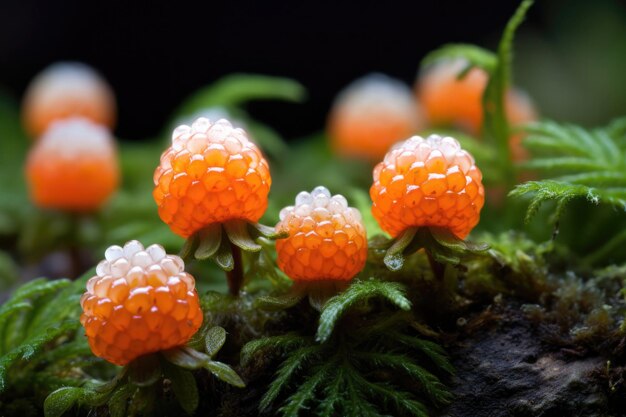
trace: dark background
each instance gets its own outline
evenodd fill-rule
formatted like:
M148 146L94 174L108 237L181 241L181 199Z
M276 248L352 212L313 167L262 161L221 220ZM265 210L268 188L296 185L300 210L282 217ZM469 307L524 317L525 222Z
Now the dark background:
M319 130L323 125L329 106L338 90L357 77L378 70L412 83L420 60L427 52L447 42L470 42L493 47L519 1L421 1L403 2L361 1L357 2L241 1L237 0L188 4L178 1L147 2L45 1L6 1L0 1L0 86L19 98L32 77L50 63L60 60L78 60L92 65L106 77L116 92L119 109L118 136L125 138L142 138L157 134L175 107L193 91L231 72L251 72L292 77L305 85L309 92L309 99L302 105L283 103L254 103L249 108L256 117L272 125L288 137L300 136ZM549 36L553 21L559 19L560 10L569 3L564 1L540 1L531 11L523 30Z

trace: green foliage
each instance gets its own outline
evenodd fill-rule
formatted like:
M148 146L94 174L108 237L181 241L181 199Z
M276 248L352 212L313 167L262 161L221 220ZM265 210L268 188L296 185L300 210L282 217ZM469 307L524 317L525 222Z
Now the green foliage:
M551 200L556 202L555 220L559 218L565 205L573 199L582 198L594 204L607 204L626 211L626 142L620 133L619 124L615 123L606 128L588 130L578 126L547 121L533 124L527 127L528 135L524 143L536 156L524 165L552 176L550 179L527 182L516 187L509 195L516 197L527 196L531 199L526 218L530 220L544 202Z
M380 298L385 299L399 308L406 311L411 309L411 302L406 298L401 284L370 279L366 281L359 280L354 283L345 291L328 300L324 307L320 316L318 329L316 335L316 340L323 343L329 339L336 324L347 311L354 308L358 305L362 305L367 304L372 298Z
M428 54L422 62L422 66L432 65L436 61L461 58L468 63L460 72L458 76L462 79L474 66L483 70L488 74L488 82L483 95L483 106L484 112L483 133L487 141L496 152L497 156L491 162L499 175L495 176L509 188L515 183L515 174L510 152L509 141L511 134L511 129L506 116L505 100L506 94L511 84L511 68L513 53L513 42L515 33L523 21L529 9L533 4L534 0L523 0L506 26L495 54L477 46L464 44L452 44L446 45Z
M279 414L285 416L296 416L311 412L321 416L344 415L373 416L388 415L429 416L429 408L447 403L452 397L435 373L449 373L453 371L441 347L412 333L412 315L407 312L411 306L400 284L373 280L355 282L344 292L330 299L322 308L316 338L296 333L289 333L251 341L242 350L242 364L247 365L257 357L280 356L284 359L260 403L260 412L275 410L275 404L280 401ZM373 300L385 301L400 308L400 312L392 313Z
M10 299L0 307L0 391L11 389L27 391L32 383L41 383L44 388L53 387L67 379L62 376L66 373L65 367L78 363L84 363L85 355L89 354L89 350L82 338L76 336L79 325L77 318L80 311L78 302L84 282L78 285L67 280L50 281L39 279L30 282L19 288Z

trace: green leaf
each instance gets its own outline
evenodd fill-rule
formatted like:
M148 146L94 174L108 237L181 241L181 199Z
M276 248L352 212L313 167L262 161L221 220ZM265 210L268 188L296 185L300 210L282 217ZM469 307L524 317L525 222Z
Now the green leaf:
M219 249L222 242L222 227L220 223L215 223L208 226L199 232L197 237L198 241L194 254L194 258L201 260L207 259L213 257Z
M441 47L436 50L429 53L422 59L421 66L423 68L434 64L442 60L452 60L461 58L468 62L469 68L474 67L482 68L489 73L493 72L497 64L497 58L494 53L483 48L470 44L449 44Z
M188 115L203 109L217 106L234 107L251 100L266 99L300 102L306 97L306 89L298 82L285 78L248 74L231 74L206 87L201 89L185 101L178 113L182 115Z
M59 417L72 408L82 397L84 392L84 388L72 387L64 387L58 389L47 396L44 402L44 413L46 417Z
M235 245L245 251L253 252L257 252L262 249L261 245L255 242L248 231L248 223L244 220L230 220L223 225L230 241Z
M108 402L109 413L111 417L123 417L127 416L127 411L129 404L129 399L137 389L137 388L129 384L123 384L115 389Z
M393 240L393 243L386 252L384 258L384 262L388 269L392 271L397 271L401 269L404 264L404 253L407 248L412 242L417 232L418 228L408 228Z
M223 346L226 340L226 331L223 327L216 326L209 329L206 334L205 339L205 345L207 354L212 358L216 355Z
M197 408L199 403L199 396L196 381L192 373L186 370L165 363L164 369L165 375L171 382L172 389L181 407L189 414L193 414Z
M241 388L245 387L245 383L243 381L235 371L229 366L223 363L216 361L209 361L203 366L219 379L227 383L236 387Z
M399 283L382 281L372 279L365 281L358 281L354 283L344 292L330 299L326 304L322 310L316 335L316 340L323 343L329 339L338 320L349 310L357 305L363 305L373 298L379 297L387 300L402 310L408 310L412 307L410 301L406 298L403 286Z

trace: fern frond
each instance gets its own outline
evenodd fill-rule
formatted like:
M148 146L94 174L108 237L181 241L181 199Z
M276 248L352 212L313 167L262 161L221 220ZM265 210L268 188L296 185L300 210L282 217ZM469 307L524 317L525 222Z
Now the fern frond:
M594 204L607 204L626 210L626 148L620 143L622 132L621 126L624 122L611 124L607 127L588 130L578 126L547 121L529 125L526 129L528 135L524 142L525 146L534 154L534 158L525 164L526 168L536 169L550 176L549 180L531 181L517 186L509 195L516 197L525 196L531 197L525 220L529 221L543 203L551 200L556 202L555 219L558 219L567 203L576 198L582 198Z
M344 313L358 304L364 304L373 298L379 297L387 300L402 310L409 310L411 306L410 301L406 298L404 289L402 284L371 279L366 281L355 281L348 289L329 300L324 307L320 316L316 339L321 342L325 342L331 335L336 323Z
M292 352L282 364L277 373L275 378L270 385L268 390L260 402L260 411L266 411L281 393L282 391L310 359L321 354L320 349L318 345L311 345L303 347Z

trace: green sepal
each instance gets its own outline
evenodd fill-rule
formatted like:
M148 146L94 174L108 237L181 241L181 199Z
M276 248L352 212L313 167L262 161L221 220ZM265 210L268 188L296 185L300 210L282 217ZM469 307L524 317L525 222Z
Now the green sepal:
M158 356L154 354L142 356L132 361L128 366L128 378L131 383L139 387L147 387L153 385L161 378L162 372Z
M252 236L256 238L260 237L264 237L271 240L279 239L288 237L288 232L284 231L278 231L273 227L268 226L258 223L248 223L248 227L250 232Z
M231 220L223 224L224 228L230 242L245 251L252 252L257 252L261 250L262 246L255 242L251 236L245 220Z
M181 407L189 414L193 414L197 408L199 403L199 396L196 381L193 374L189 371L165 362L163 366L165 377L171 381L172 390Z
M417 228L408 228L394 239L391 245L387 250L384 257L384 262L388 269L392 271L397 271L401 269L404 264L404 254L405 250L412 242L417 232Z
M232 253L232 249L230 245L229 239L226 233L222 233L221 239L221 243L216 253L211 257L218 265L223 270L228 272L234 270L234 258Z
M445 228L431 227L421 227L419 228L409 228L396 238L386 252L384 260L388 269L395 271L401 269L404 263L404 257L414 253L421 249L425 249L432 258L436 261L443 264L457 265L464 259L484 253L490 248L487 244L471 242L459 238Z
M194 256L195 251L199 244L199 232L193 234L186 239L184 244L179 253L179 256L186 262L190 261Z
M213 223L197 233L199 241L194 253L194 257L199 260L204 260L213 257L219 249L222 242L222 226L218 223Z
M72 408L77 403L79 403L84 394L84 389L79 387L62 387L49 394L44 402L44 413L46 417L60 417Z

